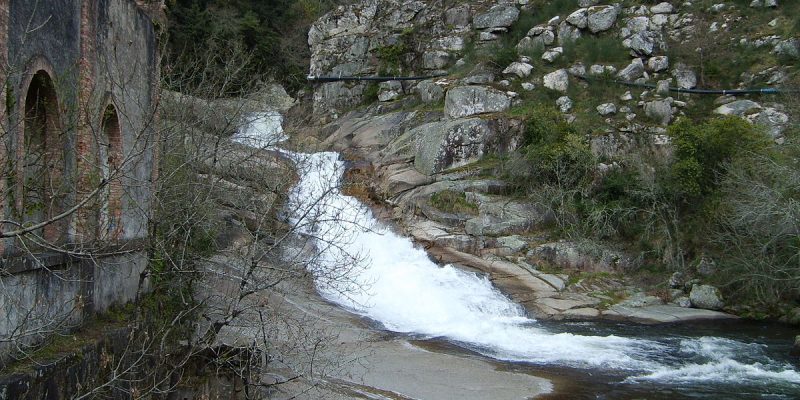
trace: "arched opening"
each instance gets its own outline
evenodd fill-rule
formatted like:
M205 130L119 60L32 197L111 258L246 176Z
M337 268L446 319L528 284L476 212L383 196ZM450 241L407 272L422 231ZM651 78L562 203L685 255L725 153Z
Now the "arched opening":
M50 220L62 211L64 199L68 189L64 181L64 133L61 127L58 102L55 88L51 77L43 70L39 70L33 76L26 93L24 115L24 135L21 184L22 190L22 218L24 222L33 224ZM48 241L55 242L63 239L67 221L61 220L46 225L38 234Z
M101 178L106 184L102 193L99 211L98 237L105 240L117 240L122 233L122 187L121 176L122 144L121 129L118 115L114 106L110 104L105 110L102 117L101 134L98 143L98 165Z

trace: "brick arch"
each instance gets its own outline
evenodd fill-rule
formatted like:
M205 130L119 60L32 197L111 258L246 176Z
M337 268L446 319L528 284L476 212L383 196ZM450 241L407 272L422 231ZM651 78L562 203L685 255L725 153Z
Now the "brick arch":
M65 199L71 190L65 180L65 162L66 136L63 125L61 108L51 68L48 63L38 58L34 62L29 74L25 74L20 93L22 97L19 106L18 132L16 151L16 212L24 223L36 223L45 221L61 213L64 209ZM64 219L47 225L37 233L50 242L59 242L65 240L67 221Z
M123 230L122 217L122 195L123 191L122 180L122 162L123 154L121 126L117 109L110 101L104 109L100 119L101 123L101 129L97 144L97 164L100 176L106 183L101 196L98 219L98 238L106 240L115 240L119 239Z

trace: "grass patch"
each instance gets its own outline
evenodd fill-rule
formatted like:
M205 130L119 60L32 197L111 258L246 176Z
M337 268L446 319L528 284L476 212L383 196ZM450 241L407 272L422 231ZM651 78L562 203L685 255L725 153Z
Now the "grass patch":
M478 205L468 201L464 192L458 192L450 190L445 190L433 194L430 199L430 204L437 209L446 212L460 214L464 214L477 215L478 211Z
M469 172L473 174L472 176L483 177L494 177L495 172L501 167L503 160L495 155L490 155L484 157L478 161L472 163L448 170L448 172L455 173Z
M572 43L565 44L563 58L569 59L573 62L579 60L584 62L587 67L593 64L603 63L608 64L626 64L630 62L629 51L623 46L621 40L615 35L607 34L596 36L585 35Z
M529 3L531 16L525 21L530 25L529 29L534 26L546 22L556 16L561 16L564 18L571 13L580 8L578 0L561 0L557 1L547 0L534 0Z

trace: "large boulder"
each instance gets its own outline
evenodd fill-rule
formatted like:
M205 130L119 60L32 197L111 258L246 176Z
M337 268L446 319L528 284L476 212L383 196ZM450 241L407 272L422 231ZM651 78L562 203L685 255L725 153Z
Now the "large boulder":
M623 29L623 37L627 37L631 34L643 33L648 30L650 23L650 18L646 16L635 16L637 17L632 17L625 20L625 26Z
M487 153L496 152L506 152L514 149L518 141L514 136L515 131L506 120L489 120L478 118L468 118L435 122L423 125L414 129L412 134L415 138L415 151L414 166L416 170L425 175L431 175L449 169L477 161Z
M519 17L519 11L514 5L500 4L491 8L485 13L474 16L473 23L474 28L479 29L506 27L511 26Z
M581 8L570 14L566 19L566 22L578 28L583 29L587 28L588 24L588 12L586 8Z
M527 257L533 261L545 263L560 268L596 272L612 272L631 267L634 263L629 257L609 249L598 248L594 246L580 244L567 241L562 241L542 244L528 251Z
M672 118L673 114L671 104L673 99L670 98L666 99L651 101L644 104L645 115L663 125L668 125Z
M701 285L697 284L692 287L689 298L693 307L697 308L713 310L721 310L724 306L720 292L716 287L708 285Z
M541 59L550 63L552 63L553 62L563 54L563 48L561 47L556 47L546 51L541 57Z
M532 204L510 200L506 197L486 195L475 193L467 193L467 200L478 205L480 215L465 222L465 232L474 236L501 236L518 234L552 221L552 215L539 209Z
M441 86L430 80L429 80L419 82L414 90L419 94L420 100L424 103L434 103L438 102L444 98L444 90Z
M533 68L533 66L527 63L521 62L512 62L508 67L503 70L503 74L515 75L520 78L524 78L530 75Z
M619 9L614 6L596 6L588 8L587 24L590 31L594 33L605 31L611 28L615 22L619 13Z
M432 183L433 179L426 175L420 173L414 169L406 166L408 164L403 164L393 168L388 168L384 175L386 177L383 181L381 189L388 196L392 197L398 194L426 184Z
M656 44L655 40L649 32L642 32L635 34L631 37L629 45L631 50L632 50L638 54L648 56L652 54L655 48Z
M766 132L772 139L777 140L783 138L784 131L789 127L789 117L786 113L781 112L774 108L770 107L766 107L762 111L748 116L747 120L754 124L760 125L766 129Z
M673 77L676 79L677 85L680 88L687 89L691 89L697 86L697 78L695 72L690 69L689 67L682 63L678 63L675 67L672 72Z
M567 92L569 85L569 75L566 69L561 69L548 74L543 77L543 84L546 88L557 91L562 92Z
M511 105L511 99L507 94L498 90L492 88L481 86L460 86L448 90L445 99L445 114L451 118L458 118L470 116L483 113L500 112L508 110Z
M602 116L606 116L614 114L616 114L617 110L616 104L612 103L605 103L598 105L596 108L597 112Z
M617 73L617 77L625 81L633 81L643 76L645 71L644 65L641 59L635 58L630 64L621 71Z
M721 106L715 109L713 113L724 115L728 115L743 116L747 115L756 110L760 110L762 108L761 105L753 101L744 99L746 100L738 100Z
M649 69L653 72L661 72L667 70L669 66L669 60L667 56L654 56L656 57L651 57L648 61L647 65Z
M379 101L383 102L395 100L403 96L403 89L402 85L400 81L388 81L386 82L381 82L379 85L379 90L378 97Z
M779 56L789 58L796 59L800 58L800 39L789 39L780 42L776 44L773 50L774 53Z
M556 35L552 26L546 25L539 25L529 30L526 37L522 38L517 45L517 50L521 53L533 51L542 51L545 47L554 43L556 39Z
M567 113L571 111L574 105L572 100L567 96L561 96L556 100L556 104L561 112L563 113Z
M445 51L438 50L434 51L428 51L423 54L423 68L430 70L439 70L447 67L450 62L450 54Z
M445 15L445 23L452 26L457 27L465 27L469 25L470 19L470 8L468 4L463 4L446 10Z
M671 4L667 2L662 2L650 8L650 12L653 14L669 14L674 13L674 6Z
M573 43L582 37L580 29L573 26L565 22L561 22L558 27L558 42L559 46L564 46Z

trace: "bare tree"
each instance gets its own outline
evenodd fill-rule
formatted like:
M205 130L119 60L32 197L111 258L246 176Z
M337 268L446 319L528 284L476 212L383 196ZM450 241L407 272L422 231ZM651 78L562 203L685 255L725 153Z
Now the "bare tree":
M230 82L241 81L249 56L238 49L219 46L181 77L167 74L162 86L166 89L152 107L131 100L132 83L111 72L107 76L123 104L110 108L99 85L83 101L67 105L57 100L77 89L65 78L35 74L24 111L2 130L3 155L14 154L13 162L0 162L5 185L0 193L7 212L0 223L0 238L5 246L0 277L0 308L15 322L0 334L6 365L16 363L51 364L53 360L41 360L42 349L80 330L94 314L79 292L53 288L54 295L33 303L21 294L37 288L29 270L67 287L81 287L97 280L71 265L90 265L94 274L113 274L121 263L136 262L142 268L126 279L133 282L132 304L118 309L111 320L126 335L94 379L74 389L76 398L95 398L123 394L128 396L167 395L186 385L185 375L203 373L225 377L227 387L241 397L256 398L265 396L285 382L314 387L320 377L357 356L341 357L328 347L338 334L331 326L292 311L281 294L314 289L313 280L329 284L348 279L348 272L360 265L360 256L353 255L312 270L308 269L333 242L321 245L308 228L319 216L310 205L299 220L289 221L283 212L290 189L304 169L313 167L272 148L269 142L256 147L240 144L243 128L259 122L268 96L260 77L252 77L253 86L244 93L239 85L233 93ZM137 246L121 240L124 212L147 216L146 234ZM90 151L77 155L68 152L75 129L84 129ZM122 126L136 126L123 149L116 138ZM141 174L143 163L157 163L155 184ZM327 201L324 193L311 205ZM15 140L23 130L24 144ZM279 377L266 371L284 370ZM5 77L19 73L10 67ZM152 196L137 195L152 190ZM147 258L133 260L140 253Z

